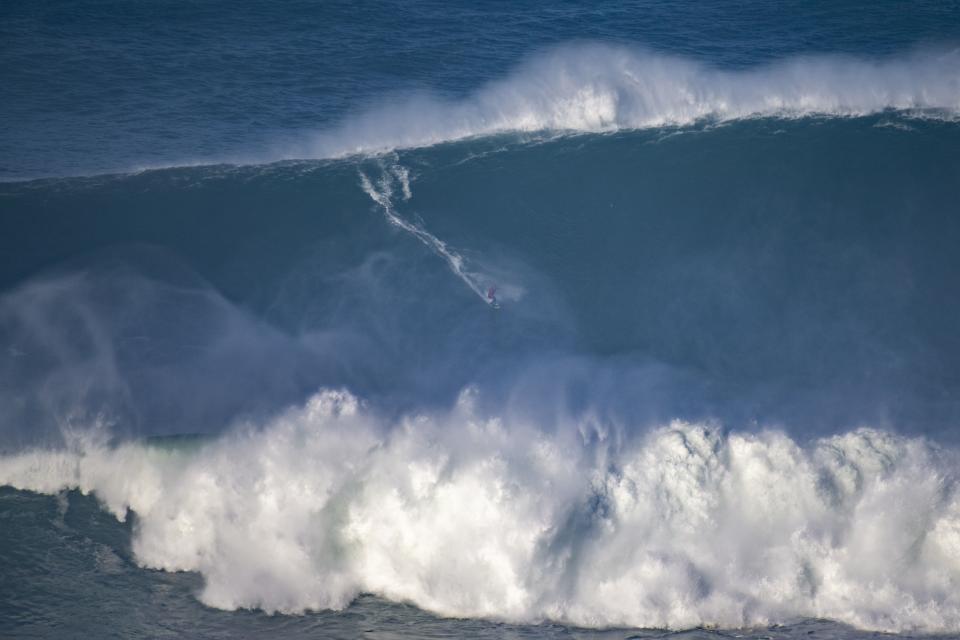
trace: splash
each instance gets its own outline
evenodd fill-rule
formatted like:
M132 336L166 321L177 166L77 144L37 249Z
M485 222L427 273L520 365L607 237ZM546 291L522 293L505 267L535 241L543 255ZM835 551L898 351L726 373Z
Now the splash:
M781 432L725 433L709 425L678 422L632 437L587 417L563 429L479 413L475 392L467 389L450 412L386 420L345 390L326 390L264 425L249 425L219 439L185 447L129 443L114 446L78 431L67 449L30 451L0 458L0 483L49 494L74 487L93 494L120 520L136 512L133 549L141 565L171 571L198 571L206 578L201 601L223 609L250 607L284 613L346 606L358 593L370 592L446 615L526 621L552 620L576 625L685 628L708 624L734 627L766 624L803 617L825 617L873 630L960 631L960 507L955 455L926 442L865 428L802 445Z

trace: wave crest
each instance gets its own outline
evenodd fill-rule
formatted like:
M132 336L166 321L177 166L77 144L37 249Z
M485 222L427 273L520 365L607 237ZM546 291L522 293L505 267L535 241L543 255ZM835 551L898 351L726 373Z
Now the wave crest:
M921 53L879 61L837 56L804 57L746 70L720 70L689 60L630 48L596 44L567 45L532 59L501 80L489 83L465 99L453 101L425 95L399 99L347 119L339 126L316 136L290 155L325 158L424 146L474 137L513 132L600 132L670 126L687 126L703 120L722 121L753 117L861 116L888 110L915 110L953 118L960 109L960 50Z

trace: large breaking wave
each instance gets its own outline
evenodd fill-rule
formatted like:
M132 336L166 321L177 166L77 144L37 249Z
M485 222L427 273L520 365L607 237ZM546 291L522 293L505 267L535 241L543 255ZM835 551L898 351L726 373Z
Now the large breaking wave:
M463 99L451 100L429 95L401 97L347 119L338 126L310 136L281 153L281 157L324 158L425 146L473 137L515 132L602 132L670 126L686 126L702 121L719 122L751 117L861 116L888 110L904 110L935 117L955 117L960 109L960 49L926 52L882 60L835 56L807 56L742 70L721 70L687 59L630 48L596 44L567 45L533 58L503 79L490 83Z
M325 390L262 426L248 425L216 440L184 445L129 443L109 447L91 431L76 432L68 449L27 451L0 459L0 484L50 493L72 488L94 493L120 520L135 511L134 553L143 566L201 572L206 580L200 599L219 608L255 607L284 612L344 607L360 592L372 592L450 616L484 616L520 621L553 620L589 626L688 627L710 623L733 627L812 616L828 617L867 629L943 631L960 629L960 506L955 455L926 442L864 428L802 445L779 431L727 434L710 425L675 422L635 438L586 418L560 429L479 412L474 389L467 389L451 412L385 420L346 391Z
M464 98L410 97L360 114L278 155L328 157L513 132L604 132L759 117L858 116L893 109L901 113L854 121L746 122L662 142L659 132L583 137L486 153L499 139L348 161L223 171L211 168L11 187L7 193L19 217L7 249L16 288L0 298L2 428L0 483L48 494L74 488L94 493L118 519L134 514L134 552L142 566L202 573L202 601L215 607L290 612L343 607L366 591L446 615L636 627L744 626L819 616L874 630L960 630L960 496L952 438L956 412L956 319L955 124L910 121L911 116L955 118L960 109L960 52L920 53L877 61L815 56L737 72L626 48L582 44L544 54ZM242 423L205 439L122 439L133 435L212 431ZM476 303L494 283L505 303L499 313ZM99 255L104 246L132 245L138 257ZM145 256L140 241L171 252ZM36 274L73 256L60 273Z

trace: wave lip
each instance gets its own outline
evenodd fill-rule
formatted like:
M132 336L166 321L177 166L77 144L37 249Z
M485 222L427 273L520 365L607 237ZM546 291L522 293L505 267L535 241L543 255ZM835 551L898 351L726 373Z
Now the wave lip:
M588 419L572 429L552 432L476 413L475 392L467 390L452 412L385 422L348 392L327 390L265 425L187 448L128 443L113 447L80 433L69 450L25 452L0 458L0 483L50 494L68 487L94 493L121 520L131 508L138 515L132 548L142 566L199 572L206 578L201 600L223 610L249 607L284 612L343 607L364 591L454 617L485 617L523 622L548 620L590 627L688 628L708 624L731 628L824 617L874 631L960 631L960 500L955 455L925 442L864 428L801 446L782 432L724 433L708 426L675 422L637 438L624 438Z
M719 70L687 59L630 48L596 44L567 45L531 59L502 80L489 83L462 101L451 101L428 95L411 96L348 118L337 127L316 135L293 154L299 157L329 158L427 146L469 138L515 132L603 132L671 126L685 126L706 120L720 122L751 117L862 116L889 110L909 110L923 115L954 118L960 111L960 49L937 52L923 52L879 61L832 55L801 57L747 70Z

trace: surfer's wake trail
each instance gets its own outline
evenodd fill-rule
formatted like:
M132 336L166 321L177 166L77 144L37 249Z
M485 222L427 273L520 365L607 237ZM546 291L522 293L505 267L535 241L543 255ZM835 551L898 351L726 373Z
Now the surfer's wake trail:
M408 169L396 163L388 165L380 163L381 175L376 184L361 170L360 175L362 188L382 210L387 221L414 237L435 253L446 261L451 271L479 297L487 303L484 286L490 286L492 281L480 273L467 269L465 259L441 240L422 227L406 220L397 212L392 200L395 186L399 182L404 200L409 200L412 196Z

